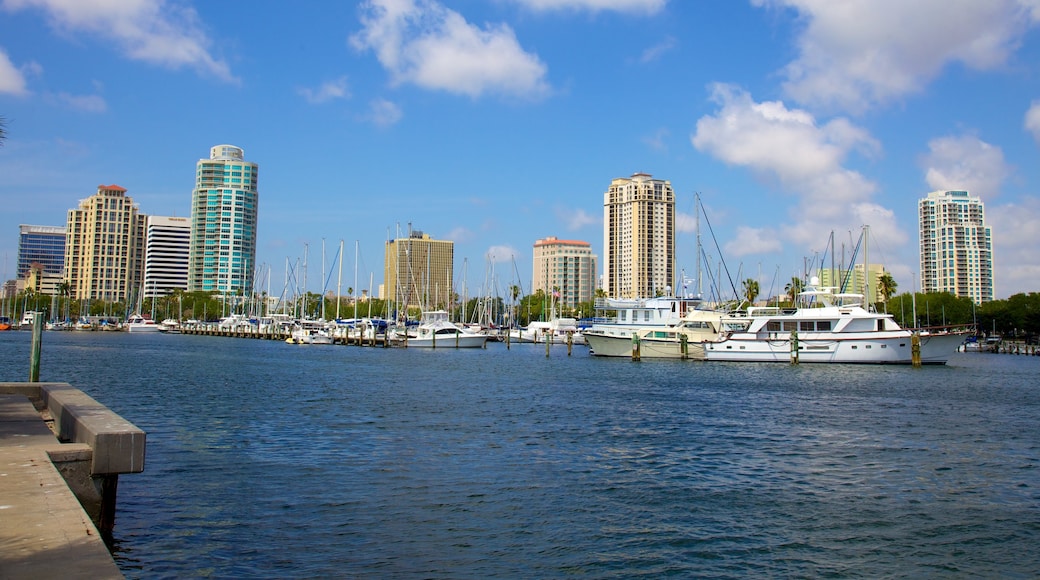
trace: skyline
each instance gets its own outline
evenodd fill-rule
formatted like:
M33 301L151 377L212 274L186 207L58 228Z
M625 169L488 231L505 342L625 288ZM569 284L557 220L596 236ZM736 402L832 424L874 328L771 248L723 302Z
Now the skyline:
M15 274L18 224L63 225L68 211L103 184L121 185L147 215L189 217L195 165L218 143L237 146L260 167L257 263L271 266L272 292L278 294L285 262L302 258L307 243L313 275L324 238L330 263L341 239L345 241L344 271L355 272L352 245L357 241L359 281L382 280L384 242L413 228L455 243L455 278L475 294L492 255L501 289L517 278L529 293L534 243L549 236L588 241L603 270L603 195L613 179L643 172L671 183L677 197L677 271L695 277L694 193L699 193L733 282L756 277L764 295L775 294L826 248L830 232L851 250L863 224L871 226L870 262L884 264L898 282L898 293L919 289L917 201L936 189L966 190L982 199L994 234L995 299L1040 289L1040 257L1030 243L1040 228L1040 169L1035 162L1040 141L1040 1L1030 0L882 2L854 1L831 7L804 0L692 3L669 0L498 0L490 2L379 0L293 11L182 1L140 0L124 7L97 0L0 0L0 115L7 120L7 139L0 152L0 247L7 279ZM719 259L702 218L705 250Z

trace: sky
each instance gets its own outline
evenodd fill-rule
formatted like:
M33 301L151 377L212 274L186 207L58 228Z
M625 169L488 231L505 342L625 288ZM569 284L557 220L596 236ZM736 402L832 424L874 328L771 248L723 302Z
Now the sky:
M414 229L455 242L456 281L471 297L491 279L499 290L517 282L529 294L533 242L546 237L588 241L603 263L603 195L613 179L643 172L671 182L676 194L678 269L707 295L710 276L696 283L698 234L707 255L701 268L734 279L756 278L765 296L775 294L812 264L849 263L864 226L869 226L868 258L891 271L900 293L919 288L917 202L932 190L965 189L983 200L994 241L996 299L1040 289L1040 0L713 0L418 0L201 2L185 0L0 0L0 116L6 120L7 139L0 148L0 247L6 278L14 276L19 224L64 225L66 213L102 185L121 185L145 214L189 216L195 166L217 144L234 144L259 166L258 260L273 294L281 293L287 267L307 258L308 290L335 289L340 278L337 251L344 241L342 285L379 290L385 241Z

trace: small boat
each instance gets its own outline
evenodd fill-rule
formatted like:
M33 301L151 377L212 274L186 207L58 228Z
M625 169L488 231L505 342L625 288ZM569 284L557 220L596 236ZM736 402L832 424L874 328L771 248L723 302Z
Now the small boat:
M37 312L33 311L25 311L19 325L19 329L31 329L33 325L34 319Z
M581 331L577 328L577 320L573 318L561 317L546 321L531 321L525 329L510 329L510 339L517 342L538 343L544 343L548 341L553 344L585 344L586 342Z
M154 320L145 317L139 314L135 314L130 316L124 324L124 328L129 332L134 333L157 332L159 331L159 326Z
M181 331L181 325L179 320L169 318L163 320L159 325L159 331L164 333L173 334L179 334Z
M442 310L424 312L419 325L402 330L394 330L394 343L409 347L444 348L479 348L484 347L489 337L485 334L477 333L465 328L461 328L450 321L448 313Z
M333 344L333 337L326 327L325 321L308 320L304 320L299 322L291 333L290 337L286 339L286 342L291 344L312 345L322 345Z
M12 327L10 318L6 316L0 316L0 331L9 331Z

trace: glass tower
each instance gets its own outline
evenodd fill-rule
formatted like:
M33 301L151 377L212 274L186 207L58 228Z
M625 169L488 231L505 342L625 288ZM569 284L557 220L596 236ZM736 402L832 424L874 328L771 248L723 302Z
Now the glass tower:
M203 291L229 294L252 293L255 267L257 219L258 211L258 165L244 160L243 150L230 144L211 147L210 158L198 161L196 169L196 183L192 199L188 286L188 291Z
M17 265L17 278L25 278L34 262L41 265L45 273L60 274L64 271L64 259L66 239L66 227L60 226L20 225L19 243Z

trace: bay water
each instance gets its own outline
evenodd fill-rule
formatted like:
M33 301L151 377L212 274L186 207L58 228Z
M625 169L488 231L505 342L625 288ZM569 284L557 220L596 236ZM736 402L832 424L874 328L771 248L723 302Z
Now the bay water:
M547 358L544 346L491 344L485 349L414 349L296 345L256 340L157 334L46 332L43 338L41 380L70 382L148 433L145 472L120 476L113 552L127 578L239 578L386 577L398 578L865 577L1039 577L1040 566L1040 357L961 353L940 367L756 364L595 358L583 347L554 347ZM30 333L0 332L0 381L23 381L28 377Z

